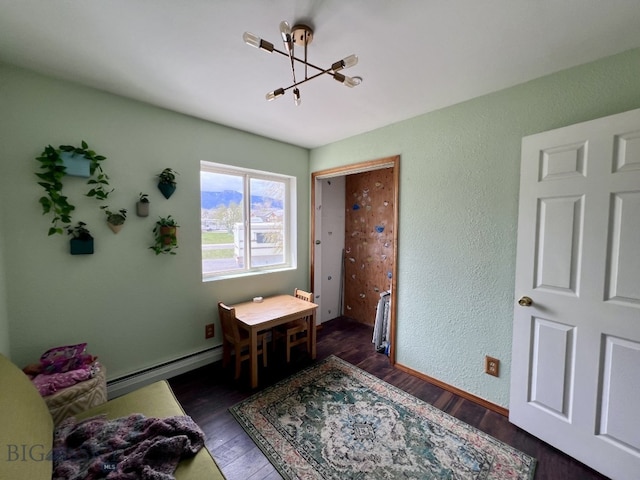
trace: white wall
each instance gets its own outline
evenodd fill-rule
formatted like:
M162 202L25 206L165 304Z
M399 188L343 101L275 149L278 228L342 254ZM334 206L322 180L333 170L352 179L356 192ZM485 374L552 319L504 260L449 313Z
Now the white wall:
M526 135L640 107L640 48L607 59L571 69L521 85L316 149L311 152L311 171L315 172L344 165L400 154L400 184L397 297L397 362L502 406L508 406L515 265L515 259L521 138ZM495 378L482 373L485 354L502 360L501 377Z
M8 322L12 358L20 365L37 360L43 351L54 346L88 341L90 351L102 360L111 379L221 344L216 308L217 301L233 303L257 296L293 291L293 287L309 283L309 171L307 150L18 69L0 63L0 130L5 137L1 145L0 206L3 241L6 296L2 294L2 283L0 279L0 336ZM296 176L297 180L298 270L204 283L201 282L199 166L200 159ZM112 209L129 208L130 215L122 231L116 235L109 230L95 200L84 197L85 183L77 177L66 177L64 189L77 208L74 219L86 221L95 237L95 255L70 256L67 236L46 237L51 217L43 216L38 200L43 192L34 174L39 164L35 160L46 145L79 144L83 140L108 159L103 164L115 190L107 202ZM158 216L171 214L180 222L178 255L157 257L150 249L153 225ZM177 190L168 201L157 191L155 175L168 166L179 172ZM150 193L151 215L145 219L135 216L134 205L140 191ZM216 338L204 339L204 325L216 321ZM7 348L6 342L0 340L0 349Z
M321 267L316 270L321 277L315 284L321 286L319 303L320 307L320 318L322 322L337 318L341 313L341 291L343 252L345 241L345 176L319 180L316 188L322 192L321 210L316 212L316 218L322 220L318 223L320 228L316 229L316 239L320 239L321 244L316 246L316 254L321 256L321 262L315 261Z

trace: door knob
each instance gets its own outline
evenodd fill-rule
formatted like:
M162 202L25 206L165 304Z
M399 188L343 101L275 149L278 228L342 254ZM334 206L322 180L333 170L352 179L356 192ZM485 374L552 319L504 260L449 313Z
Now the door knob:
M529 307L533 304L533 300L529 297L527 296L523 296L518 302L518 304L525 307Z

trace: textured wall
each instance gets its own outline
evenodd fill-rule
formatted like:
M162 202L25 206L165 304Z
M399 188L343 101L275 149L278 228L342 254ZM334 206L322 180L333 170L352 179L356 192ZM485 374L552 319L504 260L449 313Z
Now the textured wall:
M231 129L72 84L43 77L19 69L0 65L0 131L7 136L0 146L2 169L0 180L0 217L5 257L6 291L12 357L19 365L31 362L49 347L85 341L93 354L98 355L107 367L110 379L221 344L219 324L213 340L204 339L204 324L217 321L216 302L221 300L232 303L257 296L293 291L294 287L308 285L309 175L307 150ZM200 230L200 159L292 175L297 178L298 270L205 283L201 282ZM43 216L38 200L42 193L34 173L38 166L35 159L47 144L79 144L82 139L108 159L103 164L116 190L107 201L112 208L128 208L131 213L122 231L115 236L106 225L104 214L97 208L94 200L83 197L85 183L69 178L64 185L78 209L75 218L88 222L96 239L95 255L70 256L67 236L46 237L50 218ZM151 230L159 215L172 214L180 224L178 255L157 257L148 247L152 242ZM169 201L156 188L155 175L167 166L179 171L178 188ZM151 215L145 219L133 215L135 201L140 191L151 194ZM2 335L2 303L0 299L0 331Z
M640 49L625 53L558 73L311 151L311 171L400 154L400 218L399 225L397 362L503 406L508 406L520 155L520 143L523 136L640 107ZM502 360L501 377L495 378L483 373L483 359L487 354Z
M2 232L0 228L0 353L1 353L8 357L10 356L10 340L9 336L10 332L9 327L9 323L7 307L6 284L6 270L4 266L4 244ZM0 225L2 225L2 212L0 208Z

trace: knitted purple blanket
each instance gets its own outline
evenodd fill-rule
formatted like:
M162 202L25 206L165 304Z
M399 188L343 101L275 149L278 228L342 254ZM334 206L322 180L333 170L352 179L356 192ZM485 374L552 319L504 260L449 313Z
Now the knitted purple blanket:
M181 459L195 455L204 444L204 434L189 416L177 416L165 418L148 418L140 414L135 414L130 416L108 421L104 416L93 417L77 423L74 417L67 418L55 430L53 450L53 479L80 480L108 479L113 480L165 480L174 479L173 473Z

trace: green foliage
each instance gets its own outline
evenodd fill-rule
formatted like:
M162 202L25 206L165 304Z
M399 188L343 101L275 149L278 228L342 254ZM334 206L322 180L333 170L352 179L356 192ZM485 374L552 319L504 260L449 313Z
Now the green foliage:
M202 255L202 260L223 259L234 259L234 249L212 249L210 250L203 250Z
M224 232L201 232L201 241L203 246L210 245L233 244L234 238L233 234ZM202 259L234 259L234 248L229 248L219 249L221 248L210 249L204 248L202 251Z
M155 255L164 254L177 255L174 250L178 248L177 241L177 229L179 226L176 220L170 215L166 217L161 217L155 224L153 231L155 240L153 245L148 248L152 249L157 254Z
M175 171L170 168L165 168L161 173L157 175L159 178L160 183L164 183L173 185L177 185L175 179L177 174L178 176L178 172Z
M86 223L79 221L75 227L67 226L67 233L73 237L82 240L89 240L93 238L89 231L86 227Z
M39 201L43 209L43 214L53 213L52 227L49 228L48 235L59 234L63 234L63 229L60 223L65 224L71 224L71 214L75 207L69 203L68 198L62 194L62 179L65 174L65 168L58 152L49 144L38 158L36 159L41 162L41 167L45 172L35 174L41 180L37 183L44 188L46 195L40 198Z
M201 232L201 238L202 244L206 245L211 244L230 244L234 242L234 237L232 233L212 232Z
M158 221L157 220L156 225L154 228L154 233L158 227L179 227L176 220L171 217L173 216L169 215L166 217L160 217Z
M116 213L112 212L108 210L108 206L99 207L104 210L107 217L107 222L113 225L120 225L125 223L127 211L126 209L121 209Z
M241 205L234 202L230 202L229 206L220 206L213 210L213 218L217 220L219 224L224 225L229 234L233 232L235 224L243 221L243 213Z
M76 155L81 155L90 161L90 177L87 183L92 187L86 195L101 201L106 199L112 190L106 190L109 185L108 177L102 169L101 162L107 158L99 154L89 148L88 144L83 140L80 148L69 145L61 145L57 150L49 144L36 160L40 162L40 168L43 172L35 172L38 179L38 184L44 188L46 194L39 199L44 214L53 213L52 225L48 231L48 235L63 234L65 225L68 226L72 221L72 213L75 207L62 192L63 186L62 181L66 174L66 169L63 164L61 153L66 152Z
M145 193L140 192L139 197L139 202L142 203L149 203L148 194L143 194Z

